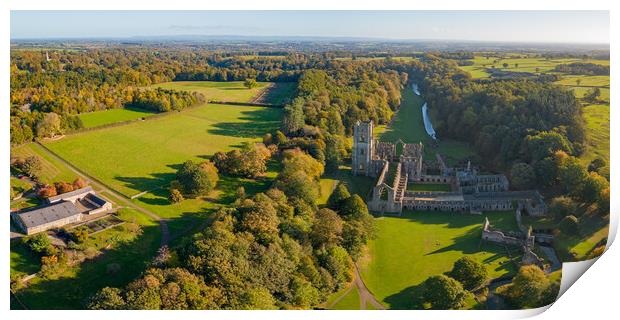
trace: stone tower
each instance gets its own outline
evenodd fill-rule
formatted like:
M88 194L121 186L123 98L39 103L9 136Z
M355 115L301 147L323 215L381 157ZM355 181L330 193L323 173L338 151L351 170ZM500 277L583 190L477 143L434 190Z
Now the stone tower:
M369 175L371 168L371 162L374 150L373 131L373 125L372 121L365 122L357 121L354 127L352 158L352 171L354 175Z

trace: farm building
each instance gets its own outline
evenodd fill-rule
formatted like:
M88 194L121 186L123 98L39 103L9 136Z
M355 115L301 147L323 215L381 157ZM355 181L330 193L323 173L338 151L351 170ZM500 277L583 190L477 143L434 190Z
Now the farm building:
M28 235L56 228L62 227L68 224L75 223L81 221L84 215L91 215L101 213L106 211L112 209L112 204L104 199L96 195L95 191L90 187L86 187L46 199L49 204L35 209L19 212L15 212L11 214L13 221Z

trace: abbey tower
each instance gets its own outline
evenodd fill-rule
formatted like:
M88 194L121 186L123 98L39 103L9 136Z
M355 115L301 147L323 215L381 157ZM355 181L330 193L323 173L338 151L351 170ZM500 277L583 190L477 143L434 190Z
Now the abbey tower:
M352 158L352 171L354 175L370 175L372 155L374 150L373 127L372 121L365 122L357 121L354 127Z

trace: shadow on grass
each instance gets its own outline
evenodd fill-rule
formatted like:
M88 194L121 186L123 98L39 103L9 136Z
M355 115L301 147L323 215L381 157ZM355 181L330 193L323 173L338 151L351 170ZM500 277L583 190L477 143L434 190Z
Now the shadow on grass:
M418 284L420 285L411 286L404 289L399 292L389 296L384 299L384 302L390 306L389 310L390 309L401 310L420 310L425 309L424 306L423 294L424 290L423 284Z
M289 102L294 94L296 90L296 83L292 82L279 82L274 84L266 89L265 88L265 92L259 102L264 103L270 103L274 104L283 105Z
M57 279L48 279L36 278L32 280L28 287L18 291L17 296L25 304L28 309L42 310L55 309L84 309L85 303L88 298L102 288L107 286L120 287L125 285L140 275L149 264L159 247L161 234L159 224L142 226L143 234L130 241L120 243L115 247L106 251L94 259L86 261L77 267L70 268ZM121 270L115 270L118 265ZM115 267L110 267L113 263Z
M173 172L168 172L166 173L155 173L150 175L150 177L127 177L119 176L115 177L115 180L122 182L126 188L137 190L136 193L150 190L164 186L170 183L170 181L174 180L177 174ZM169 167L176 168L180 167L180 164L176 165L168 165Z
M257 109L249 109L241 112L242 116L238 120L246 120L243 122L222 122L213 124L214 129L209 129L206 131L210 134L244 138L256 138L261 137L266 133L272 132L280 126L280 120L282 113L282 109L272 108L259 108ZM231 106L231 108L248 108L241 106Z

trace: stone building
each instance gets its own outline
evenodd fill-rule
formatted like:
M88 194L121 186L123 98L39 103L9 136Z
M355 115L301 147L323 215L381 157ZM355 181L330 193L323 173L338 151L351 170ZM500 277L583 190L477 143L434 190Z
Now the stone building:
M482 175L472 168L470 162L465 169L448 168L438 154L437 159L440 167L439 174L429 175L425 173L425 167L423 159L424 147L422 143L405 143L400 140L395 143L381 142L373 139L373 123L358 121L354 127L354 136L352 154L352 174L377 177L368 205L370 210L389 213L401 213L403 208L416 210L466 212L479 214L483 211L502 211L515 210L519 205L531 216L540 216L546 214L546 207L541 195L536 190L524 191L509 191L509 182L505 175ZM408 184L438 184L449 184L452 191L413 191L408 189ZM402 153L397 155L397 147L402 145Z
M90 186L70 192L47 198L48 204L34 209L20 211L11 213L11 216L16 225L28 235L60 227L81 221L85 215L92 215L106 212L112 209L112 204L108 201L97 195Z

